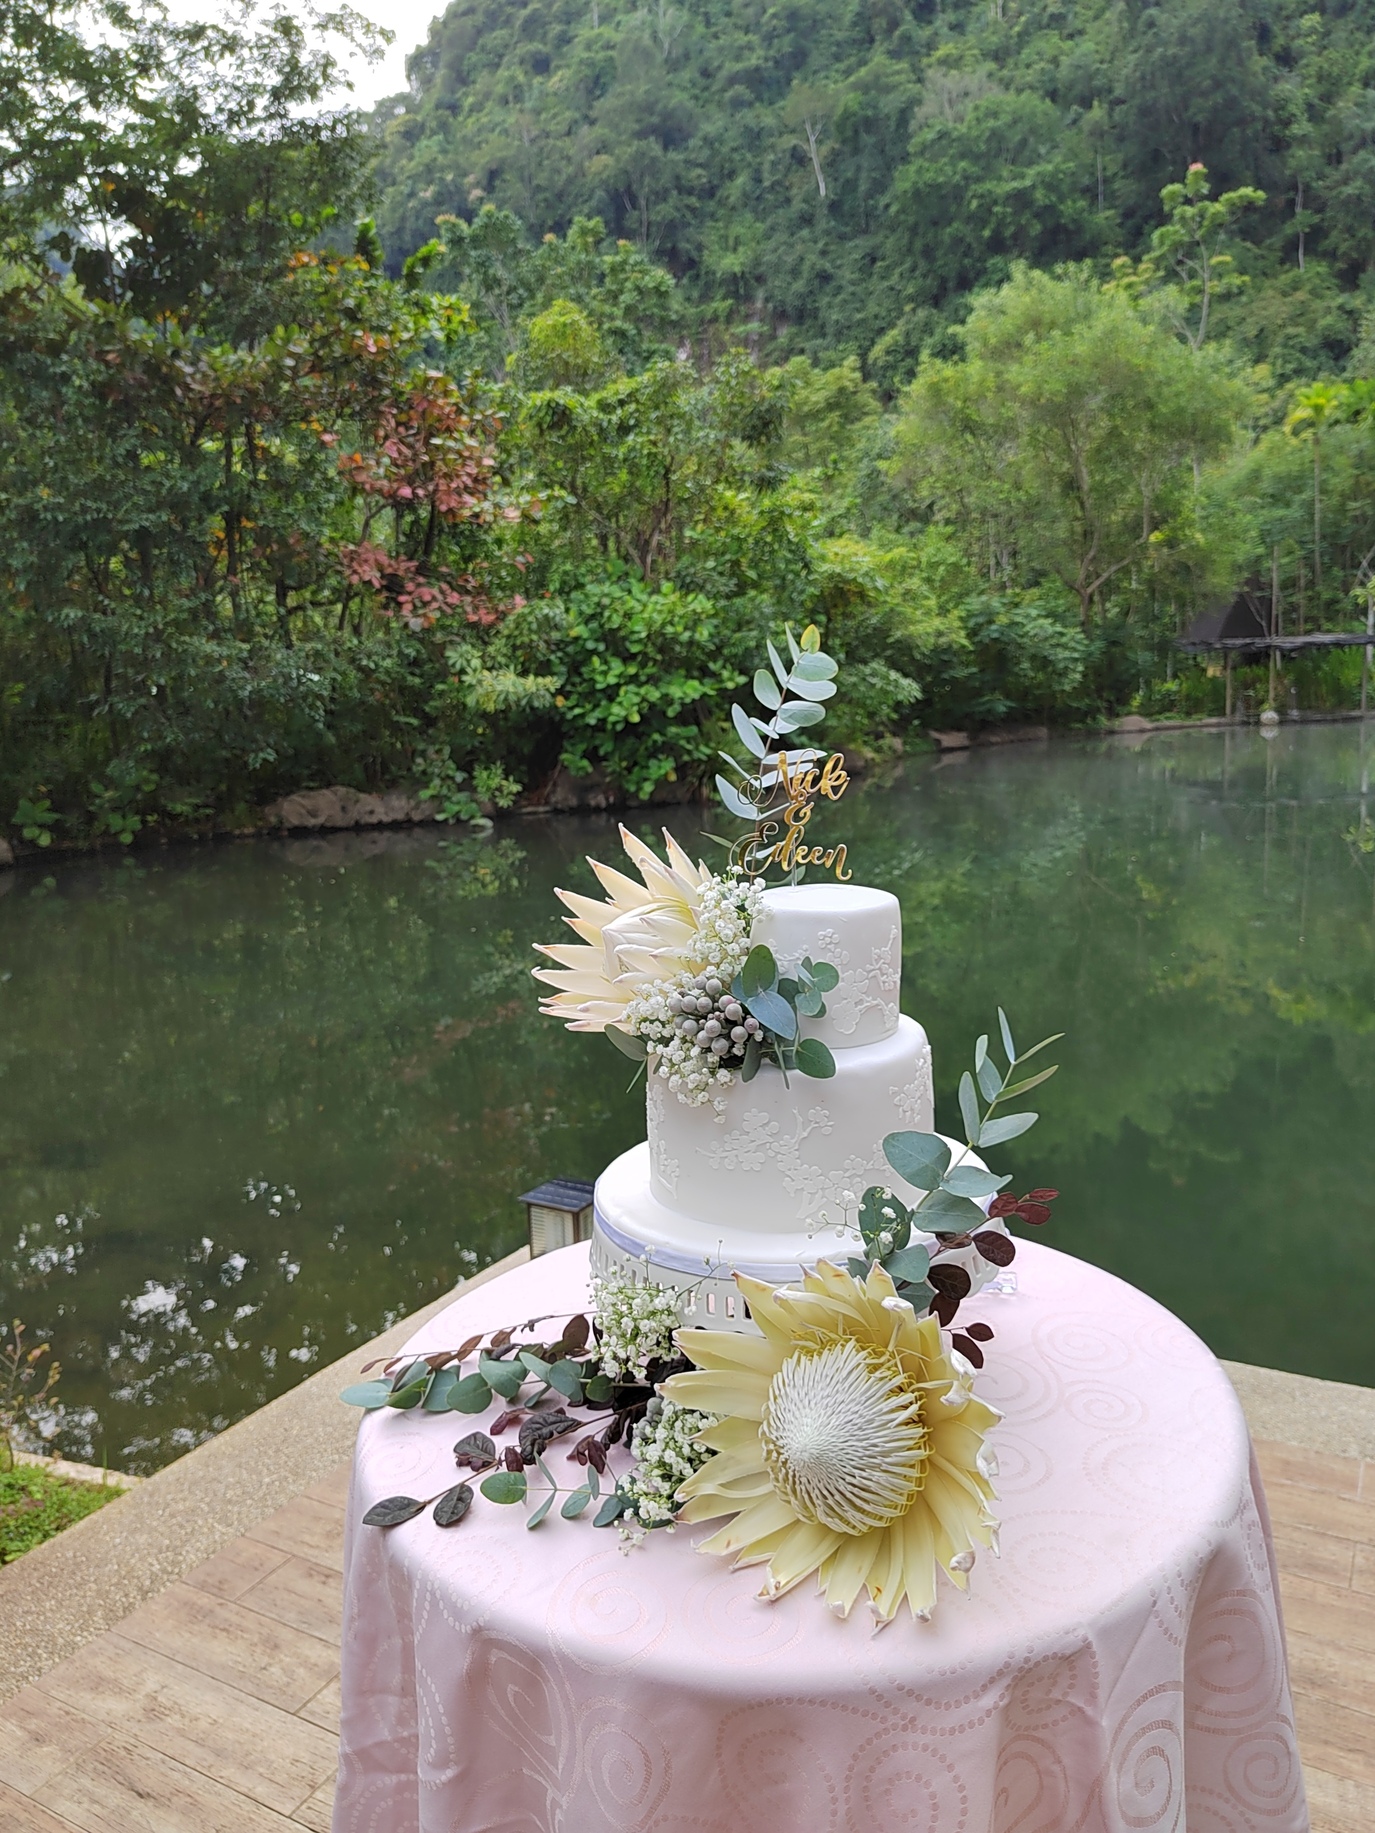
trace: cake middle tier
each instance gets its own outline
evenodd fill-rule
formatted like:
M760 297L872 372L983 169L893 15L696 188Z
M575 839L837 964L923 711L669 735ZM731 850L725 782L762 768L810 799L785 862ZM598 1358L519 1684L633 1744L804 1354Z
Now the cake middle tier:
M698 1107L683 1103L651 1069L646 1094L652 1195L668 1208L722 1230L789 1233L828 1217L833 1224L843 1220L846 1192L857 1198L869 1184L897 1184L881 1150L884 1136L896 1131L933 1129L931 1051L922 1026L904 1015L892 1035L880 1042L835 1052L836 1076L822 1081L765 1064L748 1084L736 1076L718 1100Z

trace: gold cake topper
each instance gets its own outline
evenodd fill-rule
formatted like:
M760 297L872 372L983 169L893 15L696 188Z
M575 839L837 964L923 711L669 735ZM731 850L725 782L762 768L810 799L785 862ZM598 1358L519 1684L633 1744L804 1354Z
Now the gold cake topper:
M850 784L842 753L804 747L788 750L785 739L825 719L825 702L835 694L838 664L821 650L820 631L810 624L799 639L785 631L792 661L786 667L772 642L767 645L771 669L757 669L753 683L755 697L773 717L767 720L732 704L732 721L754 764L751 771L727 752L720 753L740 780L736 783L719 773L715 781L728 812L750 822L753 830L731 846L731 863L755 879L772 867L786 873L795 882L805 868L816 865L833 871L842 883L853 876L846 866L847 848L843 842L828 846L813 843L807 829L819 797L836 803Z

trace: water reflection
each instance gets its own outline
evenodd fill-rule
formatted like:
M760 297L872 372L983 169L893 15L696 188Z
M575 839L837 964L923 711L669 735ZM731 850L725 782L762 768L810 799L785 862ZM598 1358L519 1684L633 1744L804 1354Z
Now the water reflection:
M62 1448L141 1470L163 1463L520 1240L516 1192L549 1175L592 1176L643 1129L623 1058L535 1018L529 942L553 936L553 885L593 888L582 854L615 846L608 819L512 823L488 840L420 833L329 836L38 867L0 880L0 1304L52 1336L64 1367ZM1226 1355L1375 1384L1375 1348L1364 1320L1375 1270L1369 1197L1375 1164L1375 830L1369 777L1375 738L1344 725L1254 733L1196 733L951 756L912 764L892 783L864 783L836 812L860 877L891 885L905 906L905 1003L932 1031L946 1125L962 1057L1001 1000L1027 1035L1070 1030L1039 1128L1007 1156L1021 1180L1062 1188L1054 1239L1157 1293ZM697 849L702 810L673 811L674 832Z

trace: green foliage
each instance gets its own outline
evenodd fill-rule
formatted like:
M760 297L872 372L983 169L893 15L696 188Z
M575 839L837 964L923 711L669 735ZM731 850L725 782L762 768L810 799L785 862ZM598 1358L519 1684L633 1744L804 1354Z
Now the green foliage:
M119 1484L72 1481L39 1465L16 1464L0 1471L0 1567L12 1561L125 1492Z
M730 626L711 601L666 582L657 589L624 572L574 590L565 600L566 621L559 648L559 704L565 739L563 762L577 775L599 768L642 800L660 788L700 773L716 754L719 722L729 694L745 680L745 659L757 638L753 629Z

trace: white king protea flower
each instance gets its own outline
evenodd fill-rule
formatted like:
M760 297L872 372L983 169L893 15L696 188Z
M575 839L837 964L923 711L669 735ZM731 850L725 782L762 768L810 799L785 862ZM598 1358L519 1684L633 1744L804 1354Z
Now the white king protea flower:
M777 1597L815 1571L831 1608L846 1616L865 1586L879 1621L890 1621L906 1598L915 1616L926 1617L934 1606L938 1565L964 1590L977 1546L992 1546L995 1532L985 1433L1001 1415L974 1397L932 1317L918 1318L879 1265L863 1281L822 1261L798 1289L772 1287L739 1274L736 1278L763 1336L684 1329L676 1341L698 1368L669 1378L661 1391L675 1403L717 1416L696 1440L717 1454L681 1486L679 1520L695 1523L730 1514L734 1519L703 1543L702 1551L734 1555L739 1565L768 1562L762 1597Z
M706 865L695 864L666 830L667 864L622 825L619 830L625 851L640 872L643 884L594 860L588 860L609 897L603 902L559 889L556 894L573 914L564 919L581 939L581 945L537 945L540 952L559 965L558 970L534 969L536 977L559 990L541 1002L542 1013L563 1019L569 1030L599 1032L611 1025L626 1031L625 1006L647 986L701 968L701 892L713 879Z

